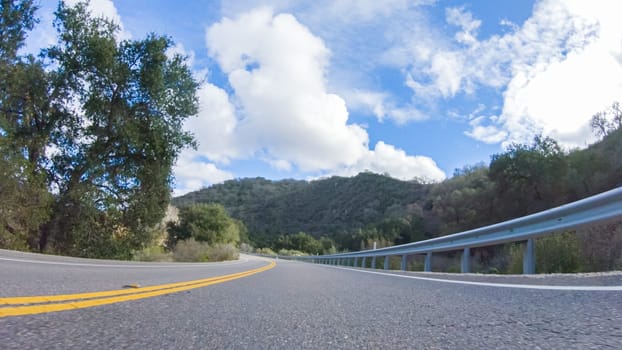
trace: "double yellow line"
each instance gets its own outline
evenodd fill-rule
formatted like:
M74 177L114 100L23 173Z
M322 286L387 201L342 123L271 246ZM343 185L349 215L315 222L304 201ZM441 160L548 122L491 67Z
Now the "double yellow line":
M85 308L147 298L189 290L229 281L245 277L268 270L276 266L276 262L271 262L267 266L242 272L209 278L140 288L125 289L86 293L44 296L9 297L5 298L0 298L0 317L28 315Z

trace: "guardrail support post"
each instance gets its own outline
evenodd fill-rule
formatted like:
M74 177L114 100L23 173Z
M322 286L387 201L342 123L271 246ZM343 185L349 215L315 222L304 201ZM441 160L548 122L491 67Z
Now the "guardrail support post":
M358 257L354 257L353 260L353 267L358 267Z
M406 271L407 257L407 256L405 253L403 256L402 254L401 261L401 269L402 271Z
M461 273L469 273L470 271L470 247L465 247L462 255L461 268Z
M533 237L527 240L525 249L523 257L523 274L535 274L535 243Z
M373 256L372 259L371 268L375 269L376 267L376 256Z
M432 252L428 252L426 255L424 266L424 271L427 272L431 272Z
M389 256L385 256L384 261L384 270L388 270L389 268Z
M366 257L362 257L361 267L364 268L366 268Z

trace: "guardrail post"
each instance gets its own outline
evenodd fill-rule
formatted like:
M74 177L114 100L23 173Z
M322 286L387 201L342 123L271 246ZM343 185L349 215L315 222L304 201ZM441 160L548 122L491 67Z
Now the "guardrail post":
M364 268L366 268L366 257L362 257L361 267Z
M470 271L470 247L465 247L462 255L461 268L461 273L469 273Z
M424 271L427 272L431 272L432 252L427 252L424 265Z
M358 267L358 257L354 257L353 260L353 267Z
M527 240L525 249L523 257L523 274L535 274L535 243L533 237Z
M373 256L372 259L371 268L375 269L376 267L376 256Z
M407 256L405 253L403 256L402 254L401 261L401 269L402 271L406 271L407 257Z
M384 270L388 270L389 268L389 256L385 256L384 261Z

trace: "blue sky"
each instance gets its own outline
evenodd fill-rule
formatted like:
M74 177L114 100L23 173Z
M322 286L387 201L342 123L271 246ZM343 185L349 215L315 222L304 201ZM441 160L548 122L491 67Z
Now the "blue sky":
M530 1L338 0L295 1L245 1L91 0L92 13L109 17L122 24L121 38L140 39L150 32L170 35L177 44L174 51L188 55L194 74L203 81L199 93L201 112L185 125L198 139L199 149L182 153L175 170L177 195L232 178L253 177L310 179L333 175L349 176L365 170L389 174L397 178L439 181L451 176L455 168L488 161L512 142L529 142L537 132L553 137L568 149L584 147L596 140L589 127L590 116L622 98L622 26L617 15L622 8L619 1L547 0ZM43 21L30 40L30 47L44 46L54 39L49 25L55 2L45 0L39 15Z

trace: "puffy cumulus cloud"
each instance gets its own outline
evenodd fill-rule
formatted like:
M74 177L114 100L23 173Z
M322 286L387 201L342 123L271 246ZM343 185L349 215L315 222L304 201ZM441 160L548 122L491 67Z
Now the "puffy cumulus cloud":
M282 168L285 162L293 163L303 171L312 171L330 169L338 166L351 164L361 157L367 149L368 135L359 125L348 124L348 113L343 98L326 91L324 75L327 66L329 53L321 40L313 35L292 16L287 14L273 15L270 10L263 8L242 15L235 19L226 18L210 27L207 33L207 41L210 52L227 74L235 94L234 98L239 105L240 120L234 127L235 139L243 142L243 148L266 159Z
M200 155L193 151L189 150L184 150L180 156L173 170L175 178L174 196L179 196L189 192L197 190L210 185L220 183L233 178L233 174L229 172L219 169L215 164L206 162L200 159Z
M222 89L210 83L204 83L198 88L197 95L199 102L199 112L197 117L188 119L184 125L185 129L193 133L198 142L197 152L201 156L212 160L221 164L228 164L232 158L237 158L242 155L241 150L244 150L245 140L237 140L236 129L237 121L235 107L230 101L227 93Z
M200 142L198 154L217 162L225 163L232 159L259 158L282 172L297 169L303 172L340 173L368 170L389 174L395 177L411 179L415 177L436 180L444 178L444 174L430 158L407 155L404 151L381 142L371 151L368 146L368 134L360 125L348 123L348 112L344 99L329 92L325 82L330 53L322 41L289 14L276 14L265 7L231 18L225 18L207 29L206 38L209 52L227 75L232 91L230 96L222 88L206 83L199 92L201 109L199 117L188 122L186 127L194 132ZM405 120L416 114L393 107L383 96L372 93L360 93L356 102L368 108L375 104L375 112L379 118L401 118Z
M406 152L389 144L379 141L373 150L370 150L352 166L338 169L332 174L346 176L352 176L364 171L369 171L377 173L386 173L393 177L404 180L411 180L416 179L428 182L434 182L444 180L446 176L443 171L439 169L433 159L423 156L413 156L406 154Z
M604 1L588 5L580 1L546 2L537 7L532 18L522 29L532 36L541 36L559 51L552 60L534 62L517 66L504 94L504 105L500 123L509 133L509 141L524 142L532 137L534 132L540 132L556 139L566 146L575 147L585 146L596 139L591 132L589 122L592 115L603 109L622 96L622 24L614 14L619 6L615 1ZM574 25L570 28L558 28L557 36L567 36L567 40L561 44L541 34L551 22L543 19L554 12L563 17L557 19Z
M319 0L315 1L259 0L249 1L227 1L222 3L222 12L229 16L233 17L261 6L270 6L275 12L294 13L297 20L322 39L327 48L332 52L330 69L327 73L327 79L331 90L345 99L349 108L353 107L359 112L373 115L383 120L392 121L400 125L426 119L411 102L408 96L392 96L381 103L385 112L379 114L374 106L365 107L350 98L357 94L357 90L368 90L387 96L391 95L390 90L384 91L378 85L376 68L389 65L391 69L399 68L395 62L407 62L410 58L398 48L390 53L386 53L394 46L395 42L416 36L412 41L419 41L423 38L428 38L433 42L437 39L428 34L425 18L421 9L436 2L436 0L388 0L384 1L370 0Z
M447 9L447 22L458 26L461 30L454 36L455 45L434 50L413 69L420 68L423 73L412 77L410 84L415 94L448 97L463 92L469 93L482 86L504 89L502 113L497 117L471 120L471 130L465 133L473 138L488 143L530 142L537 132L552 137L569 147L584 146L594 140L589 127L589 120L592 115L622 96L622 23L615 18L617 5L614 0L587 4L581 1L542 0L536 3L531 17L520 26L511 25L508 34L494 35L485 40L477 40L477 30L482 23L462 8ZM454 60L438 60L452 53L461 58ZM432 84L424 84L425 79L431 80Z

